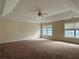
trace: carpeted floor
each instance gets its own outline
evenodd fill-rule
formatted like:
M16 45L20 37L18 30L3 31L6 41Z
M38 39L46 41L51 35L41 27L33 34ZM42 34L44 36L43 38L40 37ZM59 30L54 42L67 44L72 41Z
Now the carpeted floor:
M2 59L2 47L1 49L2 46L0 44L0 59Z
M79 45L67 43L55 41L47 40L35 40L37 41L33 40L25 40L27 41L22 41L9 43L3 44L0 46L0 59L79 59Z

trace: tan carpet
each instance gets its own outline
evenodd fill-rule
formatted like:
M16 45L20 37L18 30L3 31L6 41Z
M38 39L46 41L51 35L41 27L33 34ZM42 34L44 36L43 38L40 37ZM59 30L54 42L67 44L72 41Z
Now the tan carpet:
M35 40L37 41L33 40L25 40L27 41L22 41L10 43L3 44L1 45L2 47L0 50L3 52L1 53L0 51L1 55L0 53L0 59L79 59L79 45L67 43L57 41L45 40ZM2 55L3 58L1 58Z

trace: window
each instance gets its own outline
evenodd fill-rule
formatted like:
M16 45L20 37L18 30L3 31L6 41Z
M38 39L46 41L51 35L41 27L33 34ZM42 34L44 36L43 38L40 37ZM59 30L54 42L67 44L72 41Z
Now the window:
M63 26L65 27L64 30L65 31L64 36L66 37L79 38L79 23L67 23Z
M47 25L49 26L42 26L42 35L45 35L52 36L52 30L53 30L51 25Z

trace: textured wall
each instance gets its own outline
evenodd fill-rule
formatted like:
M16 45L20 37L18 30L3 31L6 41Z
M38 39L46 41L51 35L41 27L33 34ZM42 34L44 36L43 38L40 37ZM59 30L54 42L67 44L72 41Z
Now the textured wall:
M3 35L2 30L2 25L1 27L2 24L0 20L0 43L2 40L2 33Z
M39 38L40 36L40 24L29 23L23 22L19 22L6 20L0 20L1 25L0 26L0 27L2 30L1 32L3 33L1 33L3 38L2 38L1 42L5 42L14 41L22 40L31 39ZM2 27L3 28L1 28L1 27ZM1 35L0 34L0 36L1 36Z

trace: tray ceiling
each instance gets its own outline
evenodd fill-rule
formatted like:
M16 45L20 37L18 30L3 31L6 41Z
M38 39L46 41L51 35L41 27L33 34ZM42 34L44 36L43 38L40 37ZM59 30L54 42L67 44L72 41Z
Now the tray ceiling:
M73 16L76 17L78 17L79 15L79 0L5 0L5 1L0 0L0 3L2 1L2 3L0 7L0 9L1 17L6 19L20 21L29 22L40 23L41 21L39 19L37 19L33 18L33 12L34 14L33 10L36 8L40 8L42 11L43 12L47 13L48 14L46 18L43 19L45 20L42 20L42 22L45 21L46 22L57 21L63 19L69 18Z

